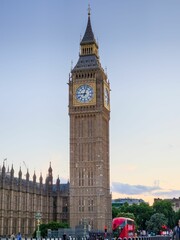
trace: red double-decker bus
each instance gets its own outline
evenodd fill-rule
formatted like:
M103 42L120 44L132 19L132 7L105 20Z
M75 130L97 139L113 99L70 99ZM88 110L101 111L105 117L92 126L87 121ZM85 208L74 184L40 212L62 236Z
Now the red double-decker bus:
M113 236L117 238L131 238L135 236L135 227L134 220L129 218L122 217L118 217L113 219L112 226Z

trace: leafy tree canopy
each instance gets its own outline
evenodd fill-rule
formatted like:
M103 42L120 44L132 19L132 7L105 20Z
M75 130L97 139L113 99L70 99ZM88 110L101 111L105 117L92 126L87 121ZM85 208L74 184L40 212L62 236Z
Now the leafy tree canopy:
M55 230L57 230L61 228L67 228L69 227L68 223L64 222L56 222L52 221L54 222L50 222L47 224L41 224L39 227L40 232L41 230L41 235L42 237L46 237L47 235L48 229ZM34 238L36 235L36 230L33 235Z
M112 218L113 218L117 217L119 212L119 208L113 206L112 209Z
M168 227L172 228L174 226L175 222L175 212L173 211L172 204L169 200L159 200L154 202L153 207L154 213L163 213L168 220L167 224L168 226Z
M156 213L152 215L149 221L146 221L147 229L150 232L154 232L155 234L159 234L162 229L163 224L164 225L167 225L168 220L167 219L164 214L160 213Z
M121 217L130 218L134 220L135 220L135 217L133 213L131 213L125 212L127 213L123 212L120 212L117 217Z
M139 204L134 204L130 205L127 203L126 203L119 207L119 211L118 215L122 213L132 213L135 217L135 219L134 219L137 225L137 228L142 230L145 229L146 229L146 221L150 219L150 218L153 213L153 208L147 203L146 203L143 202L138 205Z

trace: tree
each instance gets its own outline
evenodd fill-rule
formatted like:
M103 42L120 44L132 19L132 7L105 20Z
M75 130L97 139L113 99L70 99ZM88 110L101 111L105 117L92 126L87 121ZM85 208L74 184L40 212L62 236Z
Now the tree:
M47 224L40 224L39 229L41 231L41 235L42 237L46 237L47 235L47 233L48 229L55 230L57 230L61 228L67 228L69 227L68 223L64 222L56 222L52 221L54 222L50 222ZM36 235L36 230L33 235L34 238Z
M138 205L136 205L132 206L132 210L135 216L136 224L137 222L138 229L142 230L146 230L146 221L149 220L153 213L153 210L151 206L150 207L148 203L145 203L143 202Z
M121 217L130 218L134 220L135 220L135 217L133 213L127 213L129 212L123 213L125 212L120 212L117 217Z
M155 234L159 234L162 229L163 224L164 225L167 225L168 220L167 219L164 214L160 213L156 213L152 215L149 221L146 221L147 229L150 232L154 232Z
M119 208L112 206L112 218L113 218L117 217L119 212L120 212Z
M151 215L153 214L153 210L151 206L150 207L148 203L141 202L138 206L138 204L134 204L130 205L127 203L122 205L119 209L120 209L120 213L119 214L123 213L122 212L126 213L130 213L134 214L135 218L135 221L137 225L137 228L142 230L146 230L146 221L150 219Z
M175 222L174 226L178 224L178 220L180 219L180 209L176 212L175 213L174 222Z
M174 226L175 222L175 213L172 207L172 203L168 200L162 200L158 199L160 200L154 202L153 207L154 213L163 213L167 219L168 221L167 223L168 227L172 228Z

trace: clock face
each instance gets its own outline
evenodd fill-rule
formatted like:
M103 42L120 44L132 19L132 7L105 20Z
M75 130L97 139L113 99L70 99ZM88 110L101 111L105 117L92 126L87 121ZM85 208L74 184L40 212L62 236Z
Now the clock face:
M94 96L94 92L92 87L86 84L79 86L76 91L76 97L77 101L82 103L86 103L90 102L93 98Z
M107 88L105 88L104 91L104 98L106 105L109 105L109 92Z

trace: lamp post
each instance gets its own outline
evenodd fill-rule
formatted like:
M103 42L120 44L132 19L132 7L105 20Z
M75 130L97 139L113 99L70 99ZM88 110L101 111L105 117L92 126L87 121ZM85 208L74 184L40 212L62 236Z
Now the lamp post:
M86 239L86 219L84 219L84 239Z
M35 215L36 220L37 222L37 226L36 237L38 240L41 236L41 233L39 229L40 223L40 219L41 221L42 216L40 212L37 212Z

